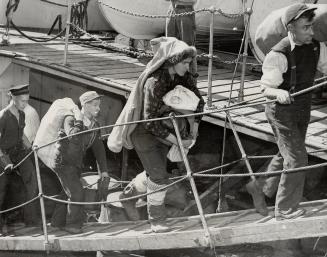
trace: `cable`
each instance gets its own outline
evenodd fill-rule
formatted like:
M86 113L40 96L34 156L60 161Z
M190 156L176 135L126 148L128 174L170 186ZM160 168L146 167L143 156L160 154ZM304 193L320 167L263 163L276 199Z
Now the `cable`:
M12 20L11 23L11 24L17 31L19 33L23 36L30 40L34 41L35 42L48 42L54 40L59 37L63 35L65 33L66 29L67 28L65 28L56 35L53 37L45 39L38 39L34 37L31 37L26 34L17 27L13 22Z

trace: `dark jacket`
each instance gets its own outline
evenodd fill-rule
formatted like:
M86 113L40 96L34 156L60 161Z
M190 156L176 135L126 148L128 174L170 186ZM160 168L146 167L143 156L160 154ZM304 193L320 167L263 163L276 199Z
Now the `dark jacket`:
M79 135L73 136L59 142L58 147L59 153L57 161L58 165L72 165L82 169L83 163L83 158L85 155L88 148L91 148L93 152L97 162L100 172L108 172L107 162L105 149L103 143L100 138L100 131L96 130L88 133L84 133ZM84 131L88 129L83 123L82 121L78 121L72 116L66 116L64 120L63 125L61 132L61 136L69 136L74 134L80 132ZM99 127L99 123L95 122L92 128Z

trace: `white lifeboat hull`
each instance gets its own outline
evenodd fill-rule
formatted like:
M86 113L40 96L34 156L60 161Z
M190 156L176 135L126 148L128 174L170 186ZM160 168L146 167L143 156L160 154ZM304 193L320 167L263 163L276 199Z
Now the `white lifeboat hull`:
M165 34L165 18L157 18L139 17L123 13L113 9L115 8L137 14L152 15L166 15L170 4L170 1L160 0L108 0L98 0L100 8L104 16L107 20L117 32L126 36L136 39L151 39L159 35ZM239 34L243 29L243 17L231 18L224 17L220 15L216 15L215 18L214 29L216 33L227 34ZM199 0L195 7L196 10L213 6L222 10L227 13L242 13L242 0ZM206 12L196 14L197 33L208 33L210 26L210 13ZM239 30L235 30L236 27Z
M260 0L258 1L254 0L253 8L253 12L251 16L249 29L250 33L250 46L253 53L259 62L263 62L265 55L255 43L255 36L257 28L272 11L297 3L309 3L326 4L327 0L317 0L319 1L311 0L272 0L274 1L268 0ZM250 5L253 0L247 0L247 4Z
M19 4L17 9L13 16L13 21L16 26L20 27L31 28L46 29L50 29L55 20L58 15L62 15L62 26L64 26L66 22L67 12L67 7L60 5L67 5L67 0L48 0L59 5L49 3L39 0L22 0ZM88 6L87 10L88 16L88 30L108 30L111 28L100 12L98 4L96 0L90 0ZM0 0L0 24L6 24L6 18L5 13L8 0Z

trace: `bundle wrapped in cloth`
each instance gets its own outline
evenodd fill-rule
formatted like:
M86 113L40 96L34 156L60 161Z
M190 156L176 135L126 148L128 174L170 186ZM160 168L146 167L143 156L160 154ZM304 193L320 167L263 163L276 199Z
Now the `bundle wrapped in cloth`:
M64 99L59 99L53 102L49 109L42 119L38 131L34 140L34 145L39 147L47 144L57 139L63 123L65 116L69 115L73 115L73 111L77 106L72 99L68 98L62 98ZM55 162L58 152L58 148L56 143L47 146L39 149L37 153L39 157L46 166L52 169L55 167Z
M168 106L180 113L193 113L196 109L200 100L195 94L195 93L188 89L178 84L174 89L168 92L163 98L163 102ZM171 146L170 150L167 155L168 159L173 162L178 162L183 161L179 146L175 145ZM187 119L191 128L194 122L194 117L187 118ZM185 153L187 154L189 149L184 149ZM193 146L195 142L189 147L190 148Z
M258 27L256 31L255 38L255 42L259 49L266 55L271 49L275 45L282 39L287 36L287 30L286 25L283 18L288 7L278 9L272 12L265 19ZM314 11L315 15L313 27L314 35L314 39L321 42L327 41L327 4L308 4L306 6L318 8Z

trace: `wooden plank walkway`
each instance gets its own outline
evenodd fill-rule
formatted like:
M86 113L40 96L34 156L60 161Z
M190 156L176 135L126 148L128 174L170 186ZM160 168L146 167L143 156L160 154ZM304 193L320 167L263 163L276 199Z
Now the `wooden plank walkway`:
M47 43L33 43L17 36L11 38L12 42L11 46L2 46L0 49L0 56L12 58L13 63L52 74L60 77L87 84L95 88L122 95L127 97L129 93L134 86L138 77L145 67L146 63L135 58L130 57L122 53L97 48L84 45L69 44L68 61L68 66L63 66L64 45L62 41L58 41ZM230 112L238 131L260 139L275 142L271 129L265 117L263 104L254 107L235 110ZM311 122L309 126L307 139L306 143L309 151L323 149L327 149L327 104L313 107ZM231 88L232 71L222 68L213 68L213 103L219 108L227 105L227 100L229 96ZM245 75L245 100L250 100L261 96L259 82L260 77L253 75ZM207 98L207 67L199 65L198 87L204 97ZM215 113L210 115L205 116L203 120L222 126L224 122L225 117L224 113ZM235 78L231 96L233 100L237 100L241 74L237 72ZM318 152L313 154L323 159L327 160L327 152Z
M116 222L103 224L95 223L86 224L83 228L83 234L72 235L55 228L48 227L49 243L49 249L52 251L95 251L100 250L117 251L131 251L153 249L153 250L207 247L208 243L205 238L199 215L198 216L185 217L168 219L168 224L172 231L157 234L150 231L150 226L148 221L129 222ZM216 214L210 214L205 216L208 224L212 240L215 246L227 246L246 243L256 243L301 238L327 236L327 200L320 200L318 201L301 203L301 205L306 211L305 216L293 220L283 221L276 221L273 215L273 209L270 209L270 216L264 217L256 213L254 209ZM37 228L15 227L9 227L6 235L0 238L0 250L23 250L44 251L44 237L42 231Z

